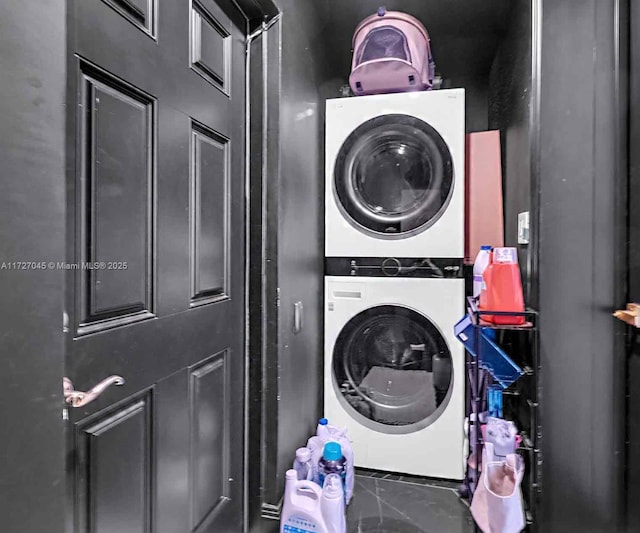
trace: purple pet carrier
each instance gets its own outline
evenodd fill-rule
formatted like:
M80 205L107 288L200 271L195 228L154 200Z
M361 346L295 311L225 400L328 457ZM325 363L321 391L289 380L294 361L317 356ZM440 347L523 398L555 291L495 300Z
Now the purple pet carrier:
M363 20L356 29L353 39L353 57L350 85L355 95L363 95L396 92L422 91L432 89L435 72L435 65L431 52L429 35L422 23L413 16L401 12L387 11L381 7L377 13Z

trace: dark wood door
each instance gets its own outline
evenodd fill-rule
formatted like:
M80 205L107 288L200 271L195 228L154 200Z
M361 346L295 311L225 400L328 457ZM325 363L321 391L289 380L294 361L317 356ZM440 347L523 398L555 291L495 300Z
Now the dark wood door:
M122 376L125 384L109 386L94 402L67 410L69 521L75 533L131 533L236 532L242 529L244 393L244 162L245 20L231 0L72 0L68 12L68 206L67 243L66 374L77 390L86 391L110 375Z

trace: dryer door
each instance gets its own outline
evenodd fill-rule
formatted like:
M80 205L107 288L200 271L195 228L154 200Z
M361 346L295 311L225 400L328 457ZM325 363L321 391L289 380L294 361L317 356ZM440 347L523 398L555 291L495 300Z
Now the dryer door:
M452 194L454 182L452 157L446 143L437 131L427 123L414 117L400 114L393 114L377 117L366 122L352 132L340 149L334 170L334 190L338 203L350 221L361 230L368 233L402 238L426 229L435 223L446 209Z
M424 316L408 308L392 305L371 308L358 314L346 324L337 339L332 359L333 381L337 396L347 412L361 424L383 433L404 434L418 431L432 424L445 409L450 397L453 383L451 354L444 338L436 326Z

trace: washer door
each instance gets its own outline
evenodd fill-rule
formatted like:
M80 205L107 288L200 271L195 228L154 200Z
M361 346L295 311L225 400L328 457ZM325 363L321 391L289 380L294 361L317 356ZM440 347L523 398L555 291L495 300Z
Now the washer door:
M333 353L332 365L334 386L338 397L343 406L358 422L379 432L393 434L405 434L418 431L432 424L444 410L450 397L453 383L451 354L444 338L436 326L424 316L408 308L392 305L371 308L358 314L346 324L338 337Z
M334 187L338 202L351 221L362 230L380 235L405 237L428 228L436 222L446 209L454 187L453 164L450 152L445 142L437 131L424 121L407 115L392 114L377 117L366 122L352 132L340 149L334 171Z

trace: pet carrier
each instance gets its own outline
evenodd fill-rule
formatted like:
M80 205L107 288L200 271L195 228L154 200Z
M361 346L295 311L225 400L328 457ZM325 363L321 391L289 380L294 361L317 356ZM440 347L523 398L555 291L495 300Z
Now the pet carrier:
M381 7L377 13L363 20L356 29L353 39L353 57L350 84L355 95L363 95L396 92L404 92L428 90L432 88L435 71L435 65L431 52L429 35L422 23L413 16L400 12L388 11Z

